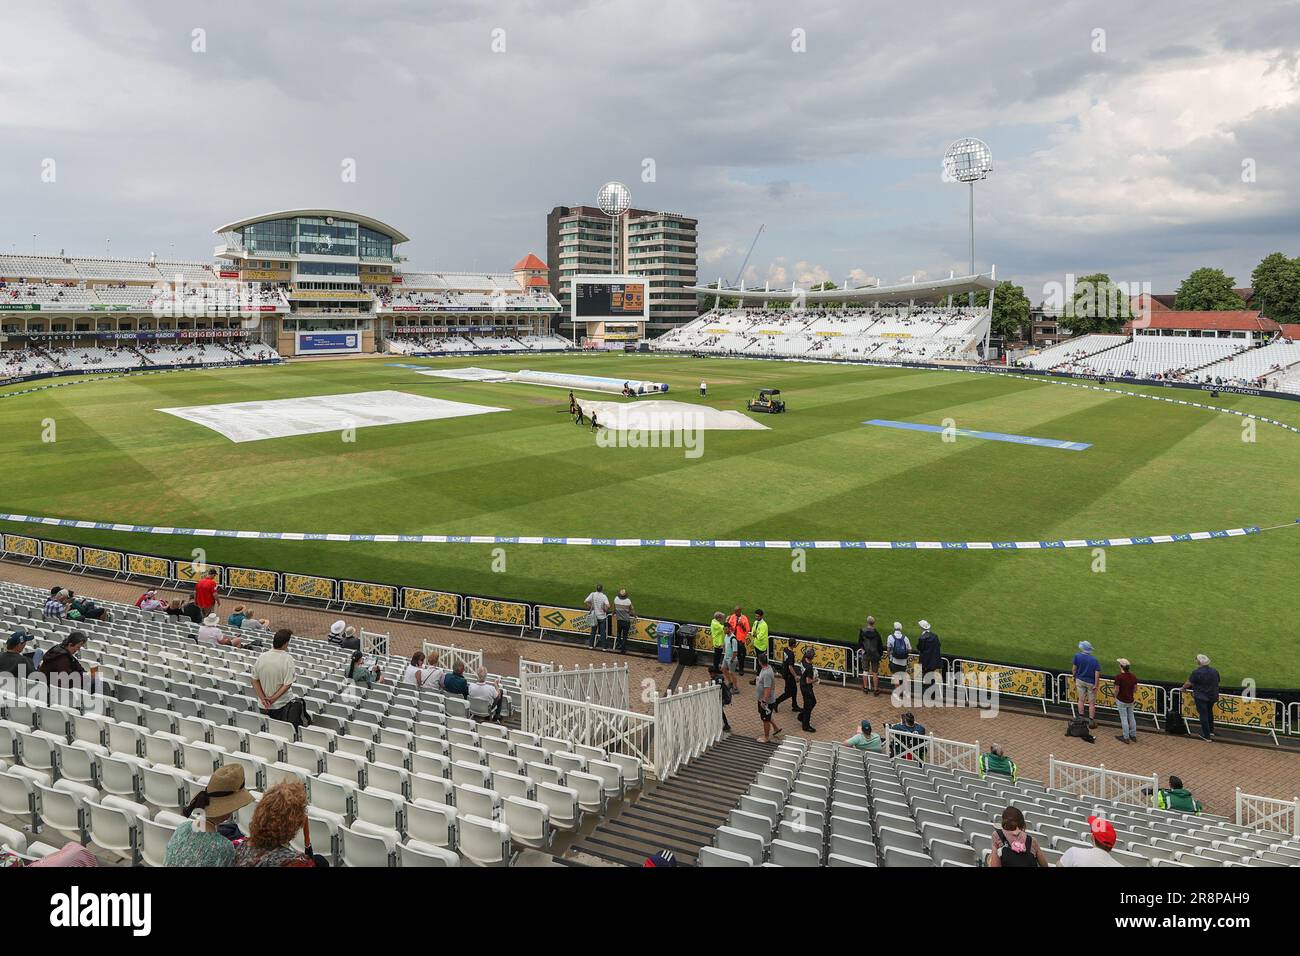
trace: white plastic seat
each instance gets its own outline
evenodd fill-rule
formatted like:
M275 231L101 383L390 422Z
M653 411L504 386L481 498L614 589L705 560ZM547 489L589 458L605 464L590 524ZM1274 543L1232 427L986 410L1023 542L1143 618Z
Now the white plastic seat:
M459 760L454 760L451 765L451 778L454 784L467 784L486 789L490 784L491 772L486 766Z
M538 781L535 792L536 801L547 806L551 825L557 829L568 831L576 830L580 824L583 816L577 791L571 788Z
M37 784L47 785L51 782L50 775L26 768L15 766L0 772L0 810L7 814L21 818L26 818L34 830L38 825L39 798L36 789Z
M192 779L183 770L167 767L151 766L143 769L140 776L142 795L145 802L160 809L175 811L181 811L188 802L186 795L188 782Z
M755 865L752 858L747 854L735 852L714 847L708 846L701 848L698 859L698 865L704 867L751 867Z
M821 863L819 850L807 846L778 839L772 841L770 845L771 855L771 862L784 867L818 867Z
M458 817L458 850L462 858L477 866L498 867L508 866L511 858L510 844L511 834L509 827L502 823L471 814Z
M874 860L870 861L856 857L846 856L832 853L827 856L827 867L873 867L878 866Z
M98 848L119 855L134 864L137 860L142 835L140 821L149 817L149 812L146 806L111 795L104 798L103 802L88 798L84 802L87 819L86 826L91 842Z
M607 800L621 799L625 791L625 786L622 768L617 764L601 760L588 760L587 767L587 772L601 779Z
M542 850L549 848L553 840L553 832L549 822L549 811L545 804L515 796L506 796L502 804L502 820L509 829L510 838L517 845L533 849Z
M415 840L409 840L397 847L398 865L402 867L460 867L460 856L454 851L445 847L438 846Z
M396 851L399 841L395 832L388 834L373 831L363 826L345 827L340 829L341 845L341 862L344 867L385 867L394 866L396 859Z
M453 789L456 809L459 815L472 815L489 820L495 820L499 815L501 800L499 795L494 790L469 784L456 784Z
M572 771L565 774L565 784L578 792L580 806L584 812L599 814L604 813L606 808L606 798L601 778L588 773Z
M166 847L178 826L186 822L184 818L168 811L159 811L152 820L147 817L142 817L137 821L140 829L139 859L144 865L152 867L164 867Z
M457 807L425 799L416 799L404 807L407 839L434 846L454 848L456 844Z
M87 800L98 799L98 793L92 788L66 780L59 780L51 786L35 783L41 822L44 827L52 828L70 839L83 843L87 838L85 805Z
M934 865L931 857L924 853L892 846L883 846L882 851L883 863L885 867L930 867Z
M98 758L109 753L104 747L75 740L72 744L60 742L57 746L60 773L62 777L98 789L99 783Z
M720 826L714 834L714 846L722 850L740 854L747 857L751 860L751 865L761 865L766 855L766 843L758 835L726 826Z
M396 830L400 832L403 828L403 808L406 801L399 795L368 787L354 792L355 820L383 828Z
M421 773L412 773L409 780L410 790L410 797L413 801L423 799L442 804L454 804L454 785L450 779Z
M528 800L534 799L536 788L536 783L527 777L518 774L501 771L492 773L492 789L503 797L515 796Z

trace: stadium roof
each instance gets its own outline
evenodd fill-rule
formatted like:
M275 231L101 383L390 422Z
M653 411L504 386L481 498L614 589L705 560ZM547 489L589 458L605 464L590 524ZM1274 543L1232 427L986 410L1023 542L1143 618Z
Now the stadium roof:
M993 289L997 284L992 274L978 274L968 276L922 280L906 283L849 289L822 291L779 289L720 289L698 286L690 287L687 291L699 294L716 294L749 302L789 298L796 294L802 293L806 302L869 304L879 302L894 302L913 299L925 299Z
M1152 312L1148 319L1136 323L1139 328L1169 330L1276 332L1279 328L1278 324L1254 311L1227 310L1223 311L1169 311ZM1131 321L1125 324L1125 330L1131 330L1135 324Z
M390 225L369 216L344 210L326 209L293 209L271 212L236 221L219 227L213 230L217 235L260 222L301 217L330 217L356 222L360 225L388 236L396 243L409 241L409 237Z

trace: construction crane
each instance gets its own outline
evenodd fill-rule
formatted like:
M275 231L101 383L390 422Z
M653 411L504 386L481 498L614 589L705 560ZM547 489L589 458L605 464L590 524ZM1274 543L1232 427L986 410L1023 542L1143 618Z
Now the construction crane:
M738 288L742 276L758 240L766 224L761 224L739 269L736 277L733 283L733 288Z

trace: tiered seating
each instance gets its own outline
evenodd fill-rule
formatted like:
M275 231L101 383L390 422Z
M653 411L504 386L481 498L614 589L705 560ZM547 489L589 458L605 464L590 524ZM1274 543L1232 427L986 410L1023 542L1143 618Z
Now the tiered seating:
M70 260L80 278L158 282L163 281L163 276L151 263L144 261L86 258L75 258Z
M521 352L568 350L574 348L569 342L555 335L505 336L494 336L463 334L450 335L444 334L433 335L395 334L387 339L386 350L392 354L441 354L480 351Z
M49 358L36 352L28 350L14 350L0 352L0 379L20 378L26 376L36 374L57 372L58 368Z
M1300 866L1300 839L1232 824L1222 817L1178 813L1077 796L1045 788L1040 782L962 773L831 744L808 743L797 739L784 741L716 835L712 847L701 850L702 866L794 865L871 866L975 866L987 862L991 834L1008 804L1022 809L1032 835L1052 864L1071 846L1091 846L1086 817L1100 813L1113 823L1120 839L1111 856L1126 866Z
M1188 338L1168 336L1139 335L1123 346L1071 363L1066 370L1090 374L1137 378L1186 379L1191 371L1207 364L1225 359L1243 350L1246 343L1242 341L1206 338Z
M287 779L302 779L308 790L315 849L345 866L509 866L517 850L548 850L557 832L573 830L642 782L639 760L474 720L470 702L397 682L407 662L397 657L378 658L389 683L361 689L341 676L347 653L327 643L295 638L288 647L300 665L295 691L307 701L312 726L300 728L261 715L251 695L251 667L259 649L196 645L193 624L108 602L113 623L76 622L92 639L80 657L85 665L97 664L110 689L107 713L97 712L88 699L52 707L40 695L6 704L0 726L0 811L134 863L158 865L182 809L218 765L240 763L256 802L264 788ZM60 640L74 624L40 621L42 591L4 583L0 588L0 630L23 626L40 634L40 644ZM518 678L500 678L513 707L518 697ZM244 640L269 634L224 628ZM249 805L238 817L245 832L254 807Z
M730 354L891 361L929 361L965 358L981 338L989 320L987 310L900 307L857 310L814 310L797 312L749 309L712 311L658 338L653 345L659 350L712 352Z
M10 282L0 288L0 303L35 303L74 306L85 305L99 301L92 291L77 285L71 285L49 282L36 282L16 283Z
M80 347L58 350L50 350L63 370L101 369L105 370L138 368L146 364L145 358L133 349L123 348Z
M1023 357L1016 364L1026 367L1045 370L1061 367L1068 369L1069 364L1084 360L1089 356L1129 341L1129 336L1114 334L1087 334L1046 348L1033 355Z
M56 256L30 256L5 254L0 256L0 278L13 279L21 278L36 279L50 278L55 279L76 279L81 277L72 262Z
M1270 387L1292 378L1300 379L1300 342L1281 340L1261 347L1244 351L1201 369L1195 375L1196 381L1235 386Z

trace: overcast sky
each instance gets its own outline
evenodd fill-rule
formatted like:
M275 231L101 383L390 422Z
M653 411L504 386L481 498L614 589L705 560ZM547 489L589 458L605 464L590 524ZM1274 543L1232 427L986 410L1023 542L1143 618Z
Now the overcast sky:
M1244 285L1260 256L1277 249L1300 256L1300 5L1159 0L1151 2L812 3L760 0L406 0L353 2L137 0L0 0L0 250L74 254L144 256L207 259L223 222L277 209L314 206L364 211L407 232L410 267L504 270L529 250L545 255L545 214L554 205L588 202L608 178L628 182L637 206L682 212L700 219L701 280L735 277L759 223L767 225L746 271L749 283L934 276L967 271L966 186L941 182L941 154L953 139L974 135L990 143L996 169L976 190L978 265L1021 283L1036 302L1045 282L1099 270L1167 292L1195 266L1220 265ZM355 161L355 182L342 181L348 160Z

